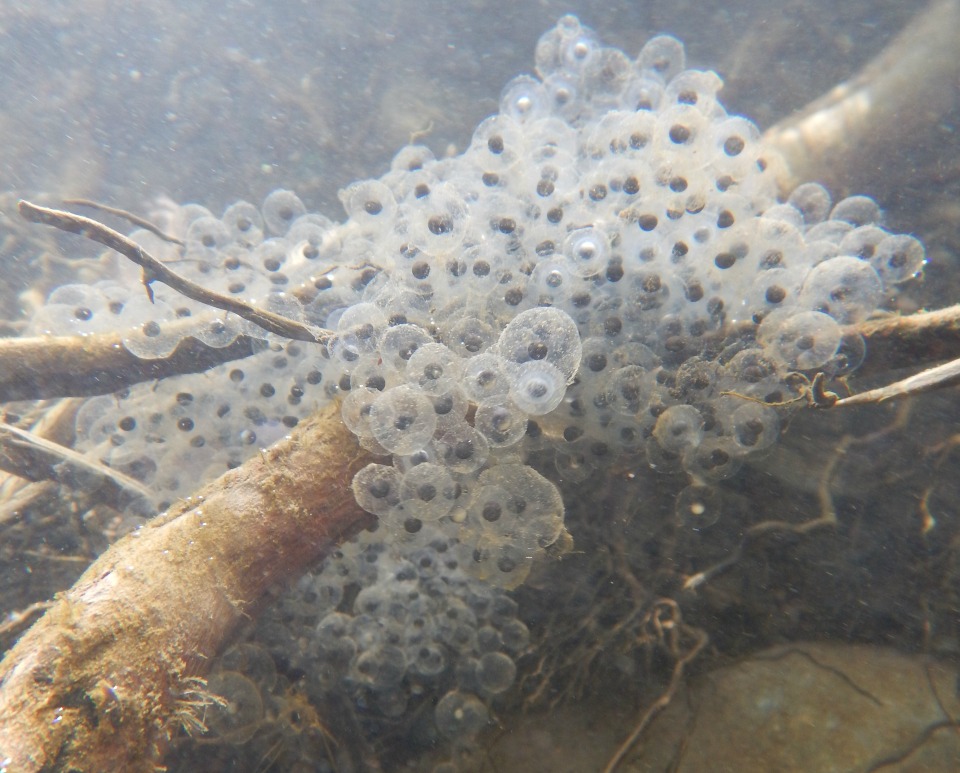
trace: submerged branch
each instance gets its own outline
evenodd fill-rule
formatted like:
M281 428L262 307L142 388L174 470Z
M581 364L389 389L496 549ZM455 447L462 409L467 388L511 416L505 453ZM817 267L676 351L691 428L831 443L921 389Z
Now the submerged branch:
M0 666L0 749L7 769L27 772L53 769L154 771L178 724L195 719L195 691L212 658L274 585L295 579L341 541L367 524L370 517L356 506L349 482L357 469L369 461L332 406L299 425L289 436L109 548L12 648Z
M52 226L64 231L81 235L112 249L123 255L143 269L143 282L152 301L151 281L159 281L191 299L209 306L233 313L267 331L290 339L318 343L325 341L326 332L254 306L241 300L214 292L181 277L131 239L94 220L67 212L43 207L22 200L17 204L20 215L28 221Z
M138 482L59 444L7 424L0 424L0 469L17 476L33 482L48 480L59 483L73 489L81 490L98 501L120 511L129 509L137 514L146 515L155 511L155 504L153 495Z
M125 338L144 335L138 331L127 336L113 333L82 336L0 338L0 403L22 400L31 400L73 396L92 396L112 393L127 386L177 375L202 372L223 363L247 357L255 353L260 342L248 335L241 335L228 345L217 349L189 336L189 331L196 328L196 321L188 319L169 324L170 331L183 327L184 337L171 354L156 359L144 360L132 354L123 343Z
M120 217L135 225L152 233L167 242L183 246L183 241L164 232L158 227L149 221L135 214L123 209L112 207L86 198L66 198L63 203L69 206L83 206Z

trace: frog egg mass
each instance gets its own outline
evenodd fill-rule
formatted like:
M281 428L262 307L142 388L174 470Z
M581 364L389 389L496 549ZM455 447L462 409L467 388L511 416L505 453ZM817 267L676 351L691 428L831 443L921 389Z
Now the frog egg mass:
M276 190L258 207L240 200L218 217L196 204L180 208L172 220L185 242L182 250L142 231L133 237L192 281L333 333L326 346L286 341L157 286L153 305L109 280L59 288L31 322L32 333L68 334L130 328L129 349L142 358L166 356L186 334L223 347L243 332L261 341L256 355L209 371L86 401L77 418L78 449L148 485L167 504L253 455L330 399L341 399L343 421L378 460L359 471L351 483L360 507L379 517L379 527L344 546L291 592L304 609L275 644L318 694L341 693L362 706L372 727L392 721L433 695L435 731L445 740L469 739L489 723L489 703L510 688L530 636L509 594L564 536L564 505L556 482L581 480L614 464L686 470L692 481L678 506L683 520L703 523L716 515L708 484L735 474L746 458L775 444L795 393L790 373L844 375L862 359L863 342L848 327L872 315L924 267L925 250L915 238L885 232L874 201L856 196L833 204L825 187L810 183L779 200L770 156L751 121L727 114L717 98L722 82L714 72L687 69L682 44L668 35L651 38L635 58L603 44L574 17L567 15L538 41L534 74L517 77L503 88L498 113L481 122L463 154L439 159L423 146L404 147L381 179L357 182L340 193L348 217L342 224L309 212L293 191Z

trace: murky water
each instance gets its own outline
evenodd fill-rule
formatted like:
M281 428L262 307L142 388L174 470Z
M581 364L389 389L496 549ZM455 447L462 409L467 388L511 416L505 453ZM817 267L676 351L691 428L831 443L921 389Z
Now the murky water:
M702 528L678 525L675 502L685 478L613 462L587 479L552 469L565 504L574 552L552 555L509 598L501 615L467 611L502 659L486 658L486 678L508 684L449 709L457 723L476 712L481 733L462 745L433 710L450 685L423 676L396 707L354 687L337 691L329 674L314 678L297 642L317 627L300 593L266 613L250 642L230 650L215 682L247 715L216 720L200 743L180 738L171 758L171 769L276 770L441 770L446 759L466 770L600 770L687 653L695 675L779 643L816 640L877 645L950 659L960 650L957 614L956 394L950 390L912 401L838 413L801 411L784 424L779 443L709 490L722 515ZM730 113L746 115L763 130L850 77L889 44L925 3L727 2L722 6L690 2L527 4L377 2L365 3L226 4L217 10L183 4L48 3L34 10L0 2L0 333L14 337L55 287L102 276L97 246L19 220L14 203L24 197L56 206L65 197L85 197L160 219L176 204L201 203L217 215L239 198L258 203L276 188L296 189L309 211L344 218L337 191L354 181L384 175L399 147L426 144L439 159L464 152L478 123L497 110L503 83L532 70L537 39L565 13L575 13L605 41L634 56L651 35L668 32L685 41L688 67L715 70L726 82L719 98ZM960 245L958 100L938 106L915 137L882 158L857 159L834 197L863 192L879 202L889 231L914 234L926 244L926 281L906 284L888 308L908 312L953 304L960 294L955 263ZM5 476L0 493L0 611L14 612L63 590L129 521L55 486L25 510L12 504L22 484ZM855 391L901 377L872 362L869 379L849 381ZM352 576L330 609L352 605L363 580ZM580 757L563 747L574 726L588 741ZM8 411L16 418L40 414L32 405L14 402ZM197 446L183 466L215 466ZM709 579L692 591L683 582L702 571ZM662 762L632 762L622 769L649 770ZM955 769L938 758L927 770ZM767 520L791 526L757 530Z

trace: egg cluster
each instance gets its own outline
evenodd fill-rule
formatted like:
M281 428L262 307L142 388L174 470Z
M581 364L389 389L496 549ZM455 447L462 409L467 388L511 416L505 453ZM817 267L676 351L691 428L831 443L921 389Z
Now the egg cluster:
M454 744L471 738L490 721L487 703L513 686L517 669L515 660L529 648L530 632L517 615L518 605L504 591L473 577L465 570L471 560L459 543L436 524L429 524L412 537L386 542L368 537L348 543L328 559L321 570L302 579L294 591L266 614L260 625L260 638L304 677L305 689L320 704L332 694L346 693L359 711L360 720L370 737L382 737L398 718L431 704L436 736Z
M389 717L404 712L410 690L441 686L448 694L435 709L437 726L484 714L482 701L510 685L517 646L497 620L523 624L489 610L510 600L502 592L523 582L533 563L564 536L564 504L551 478L576 481L625 459L663 470L686 470L698 487L734 474L747 456L776 442L793 372L849 374L864 357L864 341L850 328L883 306L897 286L920 273L926 256L918 240L883 230L877 204L862 196L833 203L824 187L807 183L779 202L769 158L751 121L727 114L716 98L722 82L714 72L686 69L683 46L669 35L652 38L635 59L602 44L568 15L537 44L536 73L507 83L498 112L481 123L463 154L439 160L421 145L402 149L383 178L355 183L340 193L348 217L341 225L311 213L289 190L271 193L260 209L240 201L218 218L196 205L179 209L172 227L185 235L181 250L142 232L136 236L188 279L334 333L324 346L280 341L229 315L214 315L160 287L156 305L132 298L114 281L60 288L33 322L33 330L64 333L132 326L131 351L144 358L167 355L186 333L223 347L242 332L263 339L263 351L239 363L86 403L78 418L79 447L149 485L169 502L280 436L323 401L340 395L343 420L367 450L384 459L361 470L351 483L359 505L380 518L380 527L302 584L298 594L326 598L330 612L316 622L310 648L336 670L322 678Z

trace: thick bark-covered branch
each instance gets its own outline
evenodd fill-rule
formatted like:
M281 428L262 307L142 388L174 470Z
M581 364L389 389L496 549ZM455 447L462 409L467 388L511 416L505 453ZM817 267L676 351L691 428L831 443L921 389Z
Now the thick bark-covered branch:
M187 330L196 329L196 321L189 319L170 324L183 327L185 336L172 353L164 357L146 360L133 355L124 345L124 335L113 333L73 336L10 338L0 339L0 402L109 394L127 386L177 375L201 372L226 362L251 356L257 349L258 340L242 334L226 347L214 348L188 335Z
M244 619L251 617L268 589L299 576L329 550L367 523L369 517L356 506L350 485L353 472L368 461L332 406L296 428L291 435L111 547L16 644L0 665L0 766L13 771L67 770L88 771L154 771L173 732L198 719L198 706L204 702L201 678L212 659Z

